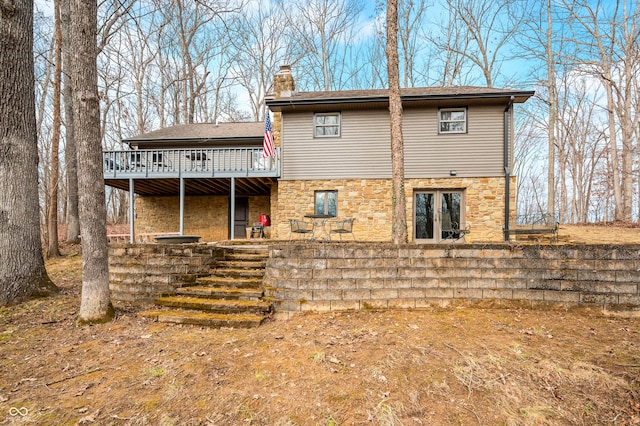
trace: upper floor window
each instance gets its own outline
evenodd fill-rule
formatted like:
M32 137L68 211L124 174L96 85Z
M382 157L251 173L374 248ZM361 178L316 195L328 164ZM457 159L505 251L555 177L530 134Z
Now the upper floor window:
M319 215L327 215L337 217L337 191L316 191L315 193L314 214Z
M319 113L314 115L314 137L340 137L341 132L340 125L340 113Z
M439 134L461 133L467 133L467 108L443 108L438 110Z

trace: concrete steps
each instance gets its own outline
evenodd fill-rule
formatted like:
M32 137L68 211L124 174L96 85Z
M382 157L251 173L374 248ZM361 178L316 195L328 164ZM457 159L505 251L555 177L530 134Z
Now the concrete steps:
M213 328L229 327L236 328L251 328L258 327L265 319L265 315L234 315L196 312L178 311L161 311L147 311L140 314L160 322L205 326Z
M237 288L262 288L262 278L253 277L249 278L244 277L240 278L227 276L228 277L201 277L196 280L196 286L220 287Z
M214 277L252 278L262 279L264 272L264 266L260 267L254 268L247 267L243 268L236 268L218 267L211 270L211 276Z
M259 301L243 300L238 299L234 300L227 300L205 297L190 297L178 295L176 296L163 297L156 299L155 304L162 306L191 310L229 314L230 313L265 314L269 312L270 308L269 303Z
M259 300L263 295L262 289L258 288L219 287L199 286L194 286L177 289L176 294L187 297L192 297L213 298L223 300Z
M257 247L229 246L224 248L225 254L210 271L210 276L201 277L172 293L156 299L155 303L160 309L142 312L141 315L151 318L157 321L184 324L190 324L213 327L227 327L246 328L258 326L267 318L271 311L271 302L264 298L262 283L268 252L267 247Z

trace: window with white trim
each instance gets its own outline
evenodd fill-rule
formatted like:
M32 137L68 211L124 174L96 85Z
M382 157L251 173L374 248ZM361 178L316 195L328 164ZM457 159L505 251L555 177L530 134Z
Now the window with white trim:
M318 113L314 115L314 137L340 137L341 131L340 126L341 128L341 117L340 113Z
M439 124L438 127L440 134L444 134L467 133L467 108L442 108L438 110L438 120Z
M331 191L315 191L314 214L319 215L329 215L337 218L337 191L333 190Z

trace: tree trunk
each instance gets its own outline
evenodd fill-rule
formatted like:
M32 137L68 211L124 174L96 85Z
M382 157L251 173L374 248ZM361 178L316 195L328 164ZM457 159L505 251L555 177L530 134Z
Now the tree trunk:
M54 7L55 37L55 52L54 59L55 63L54 74L52 139L51 148L51 172L49 185L48 228L48 236L47 257L51 258L60 256L58 235L59 181L59 151L61 119L61 108L60 99L62 70L62 32L60 18L60 0L54 0Z
M38 159L35 110L33 48L33 0L5 0L0 3L0 306L18 303L34 297L49 295L57 292L57 287L51 282L45 269L40 238L37 164Z
M95 0L72 0L71 7L72 37L74 56L72 63L72 75L74 99L74 112L75 134L77 143L79 206L83 264L82 273L82 292L79 319L79 323L90 323L105 322L111 320L114 314L110 299L108 276L108 261L106 231L106 212L100 132L100 114L97 87L97 51L96 47L97 19L97 4Z
M548 95L549 110L548 139L548 148L547 203L547 214L555 216L555 142L556 120L556 110L557 106L556 93L555 71L553 47L553 38L552 29L553 25L551 4L551 0L547 0L547 20L546 43L547 81L549 94Z
M397 39L398 23L397 0L389 0L387 6L387 41L386 50L389 87L389 99L392 169L392 204L393 208L392 219L392 240L394 244L407 243L406 201L404 183L404 155L402 125L402 103L400 93L399 74L398 43Z
M77 169L76 146L74 135L73 102L71 75L72 49L71 45L70 0L62 0L61 5L61 20L63 27L63 52L64 90L63 94L64 98L65 114L65 154L67 185L67 213L66 218L67 228L66 243L80 243L80 231L78 205L78 190Z
M609 134L609 144L610 150L613 188L615 208L614 216L616 221L622 221L624 207L622 189L620 180L619 151L617 143L617 138L615 116L615 104L613 96L613 90L611 80L611 73L608 66L605 71L605 75L601 80L605 88L607 98L607 102Z

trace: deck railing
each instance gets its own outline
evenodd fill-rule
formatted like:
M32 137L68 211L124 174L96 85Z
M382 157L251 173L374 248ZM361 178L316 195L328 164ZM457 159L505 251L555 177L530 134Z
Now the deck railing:
M279 151L278 147L275 157L262 158L263 148L205 148L201 149L172 149L150 150L103 151L104 179L192 177L190 178L216 177L276 177L280 176Z

